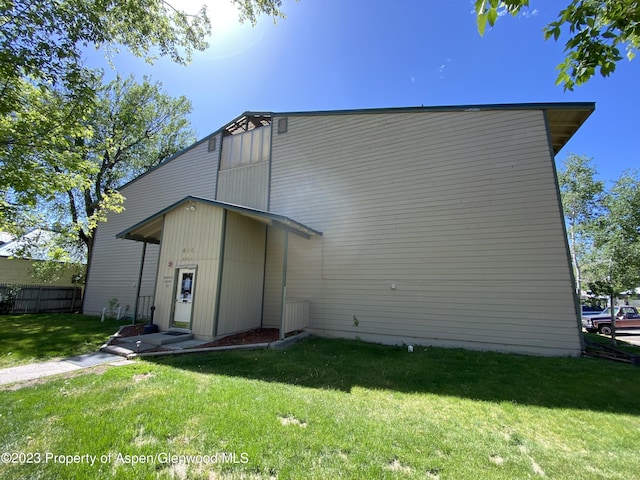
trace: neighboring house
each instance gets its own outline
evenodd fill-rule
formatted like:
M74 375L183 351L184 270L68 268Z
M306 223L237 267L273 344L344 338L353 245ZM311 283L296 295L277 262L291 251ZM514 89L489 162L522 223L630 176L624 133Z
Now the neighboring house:
M22 258L21 252L25 247L50 241L54 233L46 230L34 229L17 238L5 232L0 232L0 284L21 285L33 285L42 283L33 278L32 272L35 263L42 262L48 258L45 251L35 248L29 250L28 258ZM58 279L45 283L54 286L77 286L76 279L82 276L82 268L78 268L77 265L69 265L60 275Z
M188 329L201 339L209 339L256 327L278 327L284 332L304 328L319 335L354 338L392 344L418 344L549 355L579 355L581 351L579 308L573 281L553 158L594 110L593 102L401 108L343 111L279 113L248 112L120 189L127 209L99 226L87 280L84 313L100 313L112 298L139 311L139 298L153 298L156 322L161 329Z
M13 237L10 233L0 231L0 248L4 246L4 245L13 241Z

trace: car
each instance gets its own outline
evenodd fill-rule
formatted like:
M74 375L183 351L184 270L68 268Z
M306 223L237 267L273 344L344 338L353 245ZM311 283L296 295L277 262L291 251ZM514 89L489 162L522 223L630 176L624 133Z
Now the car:
M592 315L601 313L604 309L604 307L600 306L596 306L588 305L582 304L584 305L581 305L582 314Z
M596 315L586 314L582 314L582 325L586 331L591 333L598 332L607 335L612 334L611 309L607 308ZM625 305L614 307L614 312L616 329L627 329L640 328L640 314L635 306Z

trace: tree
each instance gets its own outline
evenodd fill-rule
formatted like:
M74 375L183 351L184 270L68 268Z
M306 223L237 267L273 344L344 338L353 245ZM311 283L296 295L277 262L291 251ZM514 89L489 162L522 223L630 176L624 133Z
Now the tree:
M162 92L160 83L151 83L146 77L140 85L131 78L125 79L118 77L107 85L96 87L96 99L90 112L86 112L84 136L79 135L69 138L66 151L50 151L46 157L39 159L38 166L43 175L65 178L80 176L78 181L70 183L60 192L53 195L40 195L37 199L40 210L38 223L48 223L51 230L64 234L73 241L67 242L68 250L81 244L90 259L93 248L94 235L98 222L106 220L106 214L111 211L117 212L122 210L123 196L117 191L121 185L160 163L174 153L193 143L195 137L185 116L191 111L191 103L184 97L174 99ZM78 162L87 166L81 175L73 170ZM72 157L76 161L69 163L63 162L66 157ZM30 222L35 222L34 217L26 215Z
M628 291L634 291L640 284L640 179L638 172L628 171L621 176L604 198L604 210L595 222L594 237L594 248L590 265L592 275L596 280L590 283L590 288L596 295L605 295L609 297L612 310L612 341L615 345L615 319L613 315L614 299L621 293Z
M592 158L571 154L563 161L563 168L559 172L558 177L572 261L575 273L576 285L576 290L579 296L582 289L582 280L581 267L584 257L593 248L593 223L602 209L602 195L604 191L604 182L595 180L596 170L592 165Z
M17 221L21 207L35 209L37 199L81 184L83 179L92 172L94 166L80 157L73 151L72 138L91 136L90 128L80 120L86 116L92 104L83 102L72 93L52 88L41 88L23 79L16 80L14 95L21 107L8 115L0 116L0 193L2 197L0 205L0 230L14 231ZM59 162L70 175L52 175L49 166L54 161Z
M600 278L610 277L609 282L616 294L637 288L640 284L640 178L637 171L626 171L616 182L604 199L605 210L595 222L595 231L594 242L600 262Z
M18 208L25 205L34 206L35 199L44 193L65 192L70 188L84 188L86 177L96 165L86 162L85 156L77 154L77 147L66 158L62 154L72 139L89 138L84 119L92 111L95 94L94 88L99 74L86 68L83 63L83 50L89 48L102 49L108 55L122 47L152 63L155 55L165 56L180 64L188 64L194 51L207 48L206 37L210 32L210 23L204 6L194 16L175 8L165 0L133 0L124 2L113 0L0 0L0 196L0 230L10 229ZM239 8L241 17L254 23L261 12L274 17L281 16L279 0L232 0ZM64 160L64 168L56 175L48 175L41 161L48 156Z
M1 0L0 5L0 78L12 80L26 77L42 83L65 83L67 88L81 80L83 48L92 47L114 51L120 46L149 61L153 60L152 52L169 57L177 63L186 64L191 60L193 50L204 50L208 45L205 39L210 33L210 23L205 5L196 14L190 14L173 6L170 2L163 0L135 0L126 2L113 0ZM229 0L238 7L241 20L246 19L255 24L259 15L264 13L274 18L283 17L280 0Z
M557 41L567 30L569 37L565 44L566 59L556 67L559 71L556 84L562 84L566 90L573 90L574 86L584 84L598 71L605 78L615 71L617 62L624 58L620 51L620 47L626 48L626 57L631 61L640 46L640 3L628 0L571 0L568 6L559 12L557 20L547 25L544 30L545 39L553 38ZM479 33L483 35L487 25L494 26L500 14L504 12L516 15L524 8L529 6L529 0L475 0L475 6Z
M273 18L274 20L278 18L286 18L281 9L282 1L280 0L232 0L232 3L235 4L239 11L239 18L241 22L248 20L253 25L257 24L257 19L260 14L265 14Z

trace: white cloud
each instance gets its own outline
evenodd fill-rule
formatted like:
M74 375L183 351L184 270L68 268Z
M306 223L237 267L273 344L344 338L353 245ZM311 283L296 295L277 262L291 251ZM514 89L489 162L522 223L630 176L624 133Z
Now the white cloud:
M525 18L528 18L537 16L539 12L539 11L537 8L532 10L525 10L521 11L521 16Z
M453 62L451 58L447 58L445 62L443 63L436 69L439 74L439 79L444 79L444 78L448 65Z

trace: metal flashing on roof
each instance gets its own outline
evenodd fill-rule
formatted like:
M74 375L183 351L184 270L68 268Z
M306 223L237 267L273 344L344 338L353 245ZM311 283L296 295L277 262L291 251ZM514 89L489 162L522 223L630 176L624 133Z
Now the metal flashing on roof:
M275 112L270 113L273 116L298 116L345 115L399 113L443 112L485 111L508 110L548 110L552 109L571 110L595 110L595 102L547 102L545 103L515 103L493 104L476 104L433 106L390 107L358 109L305 111ZM245 115L251 115L253 112L245 112Z
M322 236L322 232L316 230L286 216L244 206L192 196L187 196L121 232L115 237L155 244L160 244L160 240L164 221L164 214L186 203L202 203L222 208L253 219L262 223L276 227L308 239L312 236Z

